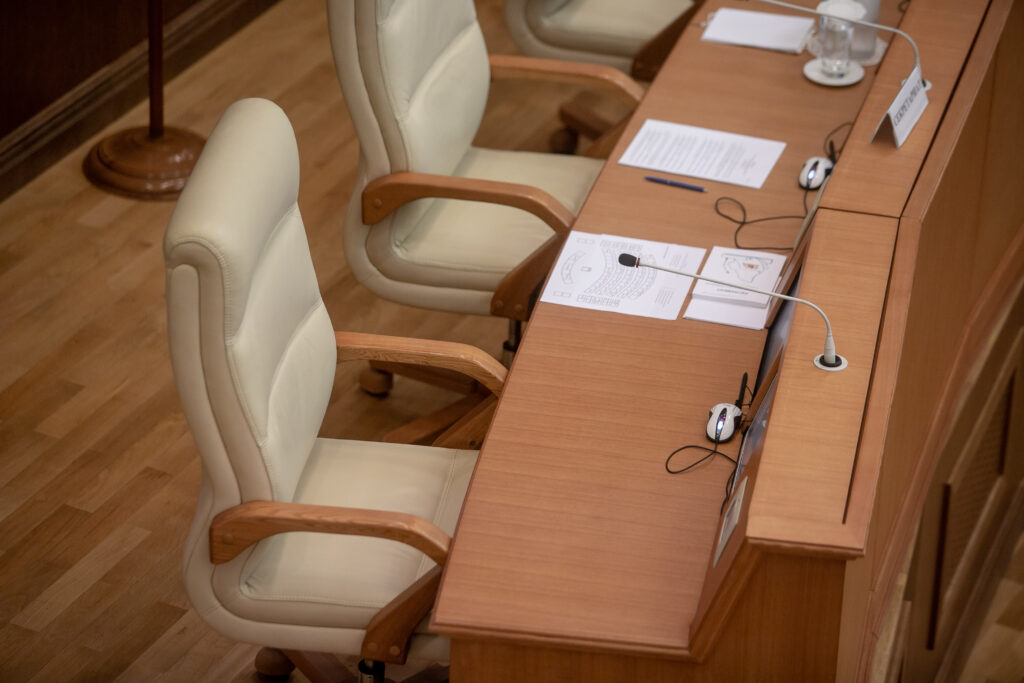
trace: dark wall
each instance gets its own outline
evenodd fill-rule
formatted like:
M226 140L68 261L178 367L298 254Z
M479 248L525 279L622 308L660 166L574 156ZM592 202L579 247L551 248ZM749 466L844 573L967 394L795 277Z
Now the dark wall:
M148 97L148 5L159 0L0 0L0 200L4 199L140 101ZM277 0L166 0L163 9L163 79L167 82L273 4Z
M0 139L5 136L97 71L146 39L148 2L141 0L7 0L0 2L0 70ZM165 0L163 12L166 23L200 0Z

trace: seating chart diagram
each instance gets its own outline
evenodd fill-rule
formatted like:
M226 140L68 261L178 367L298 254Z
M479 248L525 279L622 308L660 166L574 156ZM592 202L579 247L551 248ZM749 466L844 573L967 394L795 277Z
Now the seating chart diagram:
M691 278L646 268L630 268L618 264L618 254L625 253L639 256L642 262L682 270L695 271L707 251L699 248L629 238L572 231L568 237L540 301L584 308L666 319L676 319L692 282Z

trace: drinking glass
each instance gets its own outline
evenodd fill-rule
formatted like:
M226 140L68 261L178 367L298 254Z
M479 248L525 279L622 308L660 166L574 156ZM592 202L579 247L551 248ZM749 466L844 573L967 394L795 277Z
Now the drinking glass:
M853 25L849 22L829 17L819 17L819 37L821 49L820 61L822 74L830 78L841 78L847 75L850 68L850 50L853 33Z

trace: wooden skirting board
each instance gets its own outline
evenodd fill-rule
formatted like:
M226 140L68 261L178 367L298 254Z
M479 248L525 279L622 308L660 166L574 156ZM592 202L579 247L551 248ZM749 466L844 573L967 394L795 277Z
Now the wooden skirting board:
M98 71L0 140L0 200L4 199L146 97L148 72L147 42L143 41L114 61ZM167 79L172 78L276 2L276 0L202 0L165 25L164 34L164 69Z

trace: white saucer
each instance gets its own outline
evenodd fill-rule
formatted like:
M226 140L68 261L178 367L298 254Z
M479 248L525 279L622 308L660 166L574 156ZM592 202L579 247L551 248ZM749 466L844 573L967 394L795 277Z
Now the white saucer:
M816 83L827 86L835 87L839 87L852 85L860 81L864 76L864 70L862 66L853 60L850 63L849 71L842 77L831 77L824 74L821 69L821 64L820 60L816 58L808 62L804 65L803 72L808 79Z

